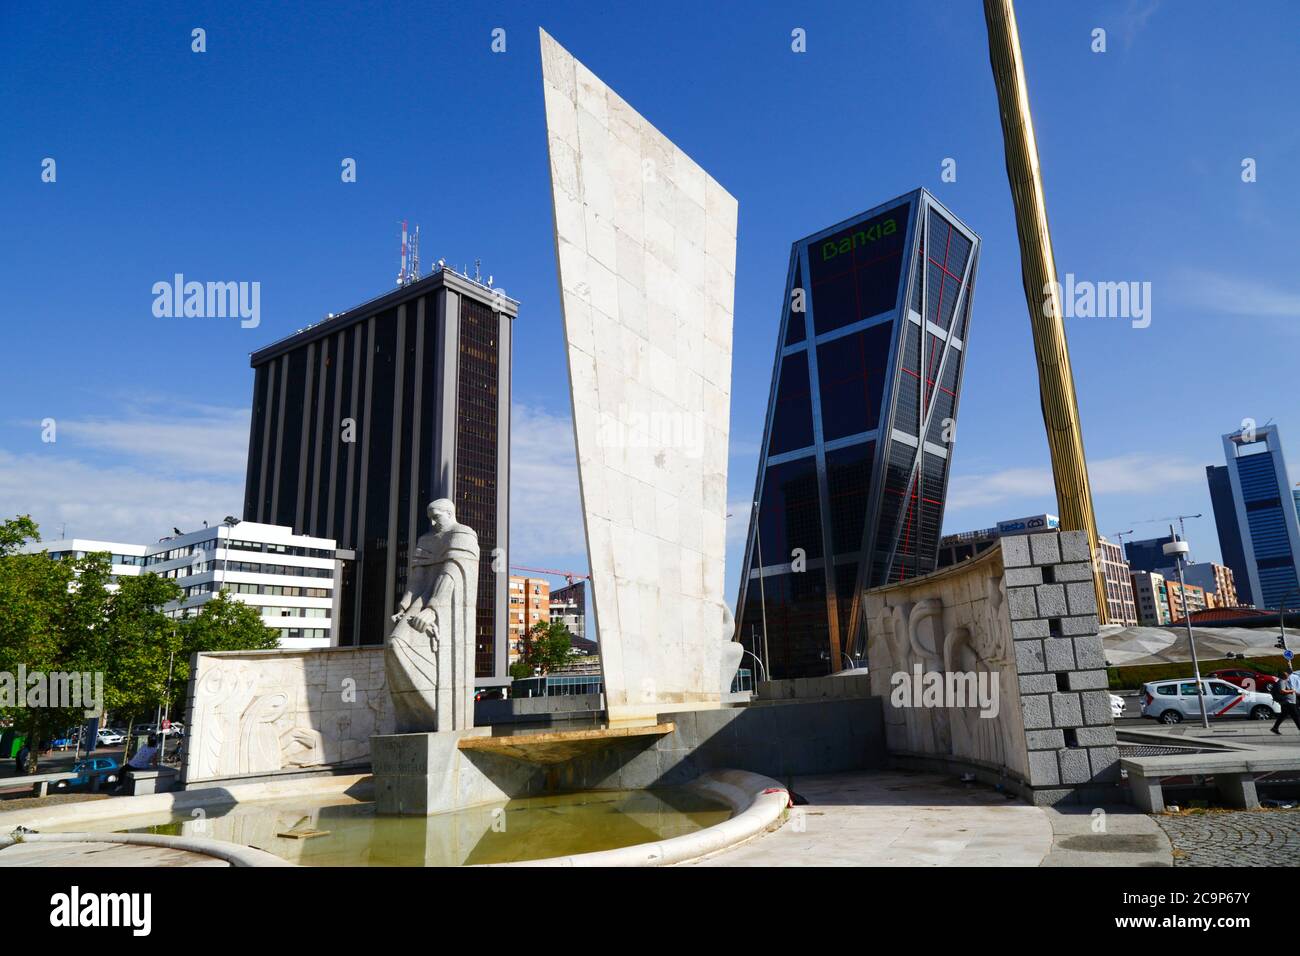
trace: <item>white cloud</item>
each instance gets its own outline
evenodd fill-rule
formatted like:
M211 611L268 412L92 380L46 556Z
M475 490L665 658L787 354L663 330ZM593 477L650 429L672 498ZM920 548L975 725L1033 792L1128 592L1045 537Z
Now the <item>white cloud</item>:
M1179 279L1180 296L1185 302L1210 312L1238 316L1292 319L1300 318L1300 292L1257 279L1236 277L1210 271L1200 270L1183 272Z
M737 544L743 544L747 536L753 511L753 503L747 499L729 502L727 508L728 516L726 522L726 541L728 548Z
M126 406L116 415L56 420L56 446L82 456L88 453L106 453L167 474L202 474L244 478L250 417L248 409L172 403L170 412L161 413L150 406Z
M1028 502L1039 502L1050 508L1056 499L1051 470L1047 468L1012 468L980 475L953 474L946 507L949 512L981 508L1004 503L1018 503L1017 511L1036 511ZM1093 496L1112 494L1155 494L1172 486L1204 481L1204 467L1195 463L1166 457L1137 453L1089 461L1088 467Z
M249 415L248 410L161 399L134 399L124 403L115 414L83 418L56 418L56 440L42 446L40 451L17 454L0 450L0 518L29 512L41 527L43 539L58 538L64 525L69 536L141 543L154 541L177 527L188 531L242 512Z
M558 416L539 408L516 404L512 408L511 435L511 562L536 567L557 567L563 570L586 570L587 558L572 424L569 416Z
M59 538L61 525L67 524L67 535L104 540L147 543L169 533L174 526L189 531L200 527L205 519L214 524L229 514L239 515L242 511L243 487L242 469L238 479L162 476L150 469L127 465L101 466L53 452L16 455L0 450L0 518L29 512L40 526L44 540Z
M1126 9L1120 16L1121 28L1126 48L1132 45L1138 34L1143 31L1148 23L1160 6L1160 0L1130 0Z

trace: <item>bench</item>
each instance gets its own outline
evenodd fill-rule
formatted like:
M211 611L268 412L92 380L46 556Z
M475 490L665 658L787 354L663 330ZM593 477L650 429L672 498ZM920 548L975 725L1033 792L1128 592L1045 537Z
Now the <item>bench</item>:
M132 796L167 792L178 788L178 771L172 767L163 767L144 769L131 769L129 778Z
M1230 806L1245 809L1256 809L1260 807L1255 784L1256 775L1288 770L1300 770L1300 752L1279 753L1273 750L1254 748L1243 748L1224 752L1121 758L1120 765L1127 773L1135 804L1146 813L1163 813L1165 806L1162 789L1162 779L1179 776L1212 775L1221 799Z

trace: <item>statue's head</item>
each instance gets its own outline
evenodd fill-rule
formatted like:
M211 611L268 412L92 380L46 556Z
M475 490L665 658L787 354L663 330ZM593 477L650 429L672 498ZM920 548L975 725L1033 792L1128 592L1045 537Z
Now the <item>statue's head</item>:
M454 503L449 499L443 498L431 502L427 508L427 514L435 531L444 531L456 524Z

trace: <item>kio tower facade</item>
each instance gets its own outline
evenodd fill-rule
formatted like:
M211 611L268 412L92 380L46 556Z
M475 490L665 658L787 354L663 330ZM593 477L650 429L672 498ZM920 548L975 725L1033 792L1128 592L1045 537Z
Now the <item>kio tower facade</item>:
M300 331L252 354L254 389L244 509L244 520L290 526L296 533L331 538L356 557L344 567L338 606L338 642L343 646L383 644L395 605L405 590L411 546L430 527L425 507L438 497L454 500L458 520L476 530L481 553L477 603L475 676L484 684L507 683L507 574L492 572L508 567L511 328L519 304L498 291L444 267L369 302Z
M791 252L784 307L737 605L740 641L767 663L774 678L825 675L867 646L860 605L863 590L934 571L936 565L980 239L927 191L922 188L796 242Z

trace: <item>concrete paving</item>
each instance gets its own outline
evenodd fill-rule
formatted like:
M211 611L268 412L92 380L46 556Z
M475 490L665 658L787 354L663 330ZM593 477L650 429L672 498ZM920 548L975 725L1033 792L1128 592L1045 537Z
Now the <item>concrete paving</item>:
M740 847L718 853L689 865L722 866L1038 866L1052 849L1053 831L1047 813L982 785L964 785L942 774L897 771L800 777L794 778L793 789L808 805L794 807L785 825Z
M1052 828L1054 837L1051 851L1042 862L1042 866L1114 866L1165 867L1173 865L1173 854L1169 838L1153 818L1128 806L1099 807L1064 806L1043 809Z

